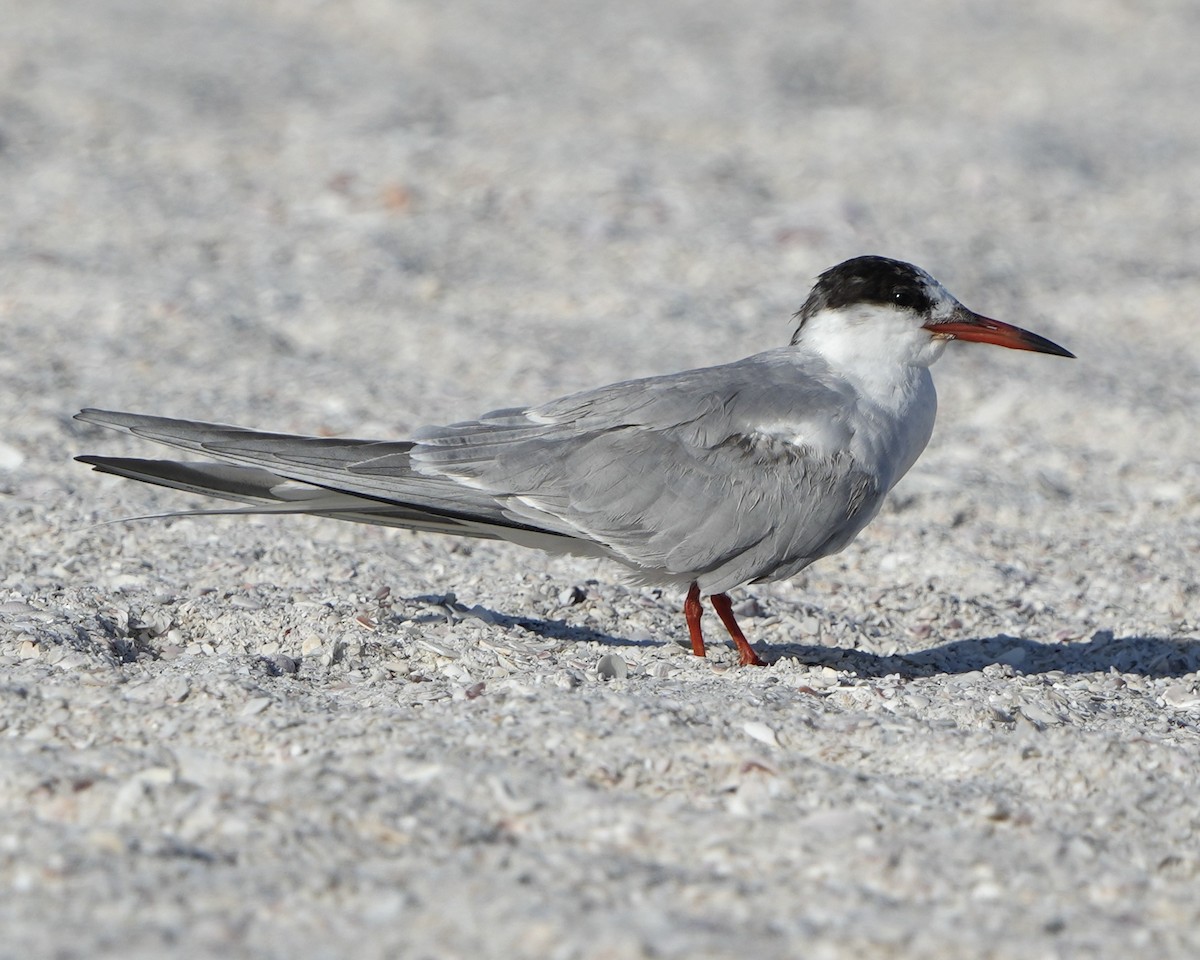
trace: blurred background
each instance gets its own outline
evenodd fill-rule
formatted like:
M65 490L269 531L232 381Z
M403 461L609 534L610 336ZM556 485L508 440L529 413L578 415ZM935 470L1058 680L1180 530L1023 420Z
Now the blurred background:
M1045 390L1091 382L1099 396L1169 408L1196 395L1171 394L1186 379L1195 391L1199 132L1193 120L1200 70L1191 52L1200 15L1191 3L1014 5L860 2L659 3L205 2L180 6L126 0L52 1L11 9L0 54L1 289L6 336L1 385L25 432L61 431L61 405L85 402L308 429L402 431L413 425L610 380L729 359L781 343L815 273L853 254L879 252L922 264L972 306L1065 340L1084 358L1079 365L1039 365ZM975 377L996 377L1019 362L966 350ZM1132 370L1152 371L1137 391L1125 391Z

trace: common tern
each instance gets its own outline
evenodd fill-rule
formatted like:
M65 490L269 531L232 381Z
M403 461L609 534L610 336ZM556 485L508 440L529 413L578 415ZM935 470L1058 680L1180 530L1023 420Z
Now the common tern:
M971 312L923 269L894 259L863 255L822 272L799 312L791 344L727 364L603 386L535 406L500 409L468 421L421 429L408 441L377 441L284 435L196 421L87 409L76 417L215 459L204 462L83 456L77 459L105 473L242 503L247 507L191 513L295 513L511 542L550 551L612 558L643 582L687 587L684 611L694 655L705 656L701 598L707 596L736 646L741 665L762 664L735 619L728 591L745 584L790 578L818 559L844 549L878 512L886 494L913 464L931 438L937 399L929 368L953 339L1069 357L1074 355L1040 335Z

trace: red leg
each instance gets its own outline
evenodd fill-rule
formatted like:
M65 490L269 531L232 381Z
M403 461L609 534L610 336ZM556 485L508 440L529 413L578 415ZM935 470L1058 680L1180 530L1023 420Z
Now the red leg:
M694 655L701 657L706 657L705 644L701 629L701 619L703 611L698 584L693 581L684 604L684 612L688 627Z
M726 593L714 594L710 597L711 603L733 640L739 653L739 661L741 665L754 665L761 666L765 665L750 645L735 619L732 609L731 601Z

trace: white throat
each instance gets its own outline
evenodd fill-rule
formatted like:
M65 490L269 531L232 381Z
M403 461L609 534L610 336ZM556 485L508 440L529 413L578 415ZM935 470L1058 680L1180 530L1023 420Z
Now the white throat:
M931 438L938 400L928 366L943 352L946 340L936 339L914 322L913 316L889 307L861 306L835 311L824 311L811 317L801 329L797 347L821 357L834 375L843 379L856 391L859 416L875 427L856 436L856 455L874 461L887 490L910 468Z

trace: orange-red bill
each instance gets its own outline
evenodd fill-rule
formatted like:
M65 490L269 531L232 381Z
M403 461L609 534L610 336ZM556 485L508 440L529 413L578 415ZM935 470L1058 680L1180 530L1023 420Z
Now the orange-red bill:
M952 319L942 322L932 322L926 325L926 329L938 336L975 342L989 343L1013 349L1037 352L1070 358L1074 358L1074 354L1044 337L1013 325L991 319L963 309L954 314Z

